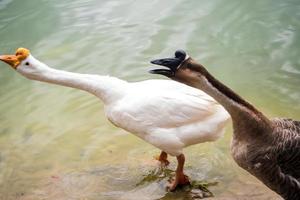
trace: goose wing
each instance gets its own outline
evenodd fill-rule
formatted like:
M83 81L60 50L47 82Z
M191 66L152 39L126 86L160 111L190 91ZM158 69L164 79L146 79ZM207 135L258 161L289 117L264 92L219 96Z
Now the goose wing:
M161 128L169 128L178 127L189 124L199 122L200 120L204 120L219 112L225 113L228 120L229 116L225 110L226 109L220 109L221 105L219 104L212 98L205 93L201 91L182 84L179 84L174 81L144 81L146 82L141 82L128 93L118 104L118 111L124 113L131 120L135 121L135 123L140 123L141 126L145 126Z
M280 141L278 142L279 144L277 148L278 152L278 157L277 157L279 165L283 173L291 176L295 178L299 181L300 181L300 121L296 121L291 119L274 119L273 121L277 126L277 132L280 132L280 138L279 136Z
M272 139L268 139L273 143L262 149L263 154L259 157L261 157L263 161L261 166L258 166L259 172L257 177L261 179L266 185L279 194L285 199L300 199L300 131L299 122L291 119L283 119L277 118L272 120L273 126L274 127L272 135Z
M296 135L300 135L300 121L292 120L294 119L282 118L276 118L271 121L275 124L275 126L284 131L288 131L290 135L295 137Z
M269 153L268 157L275 162L268 162L264 168L263 173L267 180L270 180L265 184L269 185L270 183L272 189L274 190L286 199L300 199L300 130L299 121L295 121L291 119L277 119L279 118L272 120L275 128L274 132L274 144L271 148L270 155Z
M158 94L149 94L145 95L145 99L136 99L131 101L131 105L126 105L132 107L127 110L132 116L136 116L141 121L150 125L150 124L156 127L165 128L169 128L188 124L193 123L200 120L204 120L215 113L213 112L217 109L215 107L219 105L214 101L209 99L205 99L205 96L198 94L198 95L187 93L183 93L166 92Z

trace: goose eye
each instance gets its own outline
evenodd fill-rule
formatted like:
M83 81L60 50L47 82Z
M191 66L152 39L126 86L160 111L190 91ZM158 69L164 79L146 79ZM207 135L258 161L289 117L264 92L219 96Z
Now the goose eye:
M29 62L27 62L24 64L28 66L29 64Z

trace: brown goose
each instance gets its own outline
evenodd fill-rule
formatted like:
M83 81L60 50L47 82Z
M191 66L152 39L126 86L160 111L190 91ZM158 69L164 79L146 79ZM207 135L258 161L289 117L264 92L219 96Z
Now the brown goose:
M300 121L282 118L270 119L230 89L216 79L200 64L196 62L191 58L182 50L177 50L174 58L159 59L151 61L151 63L167 67L169 69L160 69L150 70L151 73L164 75L172 79L202 90L217 100L231 114L234 131L231 146L231 152L234 159L238 165L249 172L260 180L271 189L287 200L300 200Z

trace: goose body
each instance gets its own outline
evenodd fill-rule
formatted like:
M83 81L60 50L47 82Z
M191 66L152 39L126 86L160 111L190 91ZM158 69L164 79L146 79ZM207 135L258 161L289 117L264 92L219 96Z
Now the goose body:
M200 89L210 95L220 103L228 111L232 118L234 132L231 145L231 152L234 159L238 165L249 172L260 180L271 189L280 195L285 199L290 200L300 199L300 121L282 118L270 119L245 100L212 76L203 66L192 59L184 51L180 50L175 53L175 58L160 59L152 61L153 64L162 65L170 69L160 69L152 70L151 73L161 74L175 80Z
M225 123L229 118L228 113L212 98L203 92L176 82L167 80L149 80L133 83L128 83L128 88L123 96L115 102L105 106L105 111L106 115L111 122L117 126L122 128L136 135L151 144L171 155L176 156L180 155L184 147L203 142L213 141L219 138L222 134Z
M257 135L254 131L253 138L251 137L246 140L240 139L234 135L231 146L231 152L234 159L238 165L249 172L263 182L268 187L276 192L284 198L289 200L300 199L300 121L296 121L291 119L281 118L275 118L270 120L271 130L265 132L261 135ZM234 134L241 134L238 127L234 127Z
M187 177L183 174L184 156L182 151L184 147L202 142L213 141L217 139L222 135L225 124L229 117L229 115L225 109L211 97L201 91L186 85L176 82L168 80L149 80L130 83L115 77L96 75L75 73L54 69L39 61L33 57L27 49L19 48L15 55L6 55L0 56L0 60L6 62L22 75L29 79L56 84L83 90L93 94L100 99L104 103L105 113L107 117L113 124L134 134L149 143L162 150L159 160L164 164L168 164L167 158L167 154L177 157L178 163L179 175L176 174L176 180L169 186L172 191L179 184L184 184L188 183Z

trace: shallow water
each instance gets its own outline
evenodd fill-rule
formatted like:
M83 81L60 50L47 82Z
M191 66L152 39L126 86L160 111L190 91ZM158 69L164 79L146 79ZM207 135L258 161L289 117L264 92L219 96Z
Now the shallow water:
M76 72L113 75L131 81L135 81L161 77L148 74L149 60L171 55L178 48L186 49L188 53L205 65L210 72L269 116L283 116L300 119L300 0L229 1L179 0L152 1L118 0L70 0L60 1L32 0L28 1L14 0L0 0L0 53L12 53L20 46L30 48L34 56L53 67ZM167 193L164 189L167 179L141 183L144 177L156 168L157 164L153 158L159 151L132 135L114 127L104 116L102 103L92 96L80 91L27 80L0 62L0 199L64 199L79 199L104 200L125 199L188 199L186 192ZM276 195L235 164L230 155L229 148L232 132L230 124L224 136L217 142L198 145L186 149L186 172L193 180L219 183L215 186L209 187L217 199L279 199ZM176 162L172 157L170 168L174 170Z

